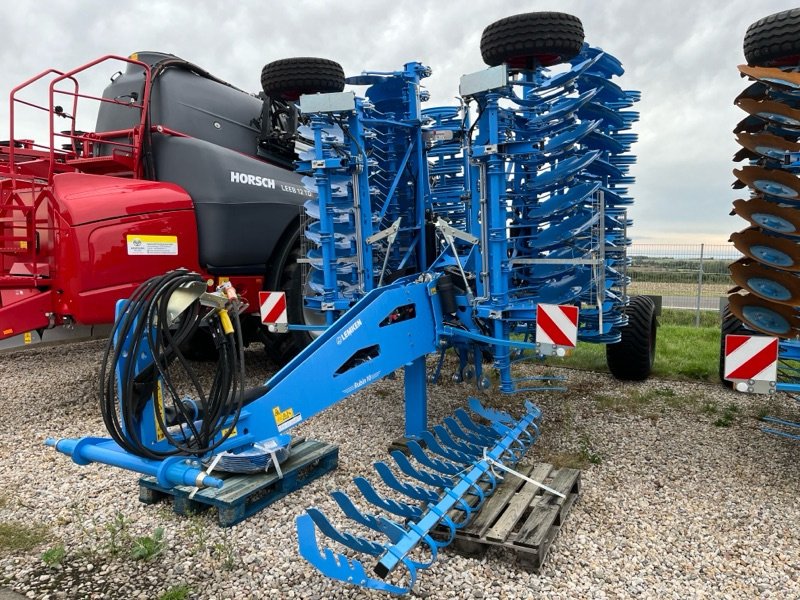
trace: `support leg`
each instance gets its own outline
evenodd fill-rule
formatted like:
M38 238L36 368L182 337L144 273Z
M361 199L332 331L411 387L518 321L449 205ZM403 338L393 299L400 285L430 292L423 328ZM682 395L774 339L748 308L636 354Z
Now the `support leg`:
M405 372L405 415L406 419L405 436L409 439L418 439L421 433L427 429L427 401L425 356L420 356L404 366Z

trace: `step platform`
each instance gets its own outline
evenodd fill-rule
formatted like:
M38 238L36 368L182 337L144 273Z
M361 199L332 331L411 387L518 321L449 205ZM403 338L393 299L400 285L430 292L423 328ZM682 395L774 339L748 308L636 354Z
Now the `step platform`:
M219 525L223 527L233 526L287 495L336 468L338 464L338 446L314 440L299 440L293 443L291 455L281 466L283 477L279 478L274 469L264 474L248 475L231 474L215 471L213 475L225 480L222 489L202 488L191 498L189 497L194 488L190 486L177 486L173 488L164 488L152 477L139 478L139 500L146 504L153 504L171 495L174 512L180 515L191 515L216 506Z
M482 508L466 527L457 531L454 543L449 547L459 554L472 558L482 557L490 546L500 546L516 553L519 564L528 571L538 573L544 563L551 545L579 495L581 486L580 470L564 468L558 469L549 464L540 463L516 469L522 474L564 494L566 498L561 498L511 474L504 474L504 479L493 495L488 498Z

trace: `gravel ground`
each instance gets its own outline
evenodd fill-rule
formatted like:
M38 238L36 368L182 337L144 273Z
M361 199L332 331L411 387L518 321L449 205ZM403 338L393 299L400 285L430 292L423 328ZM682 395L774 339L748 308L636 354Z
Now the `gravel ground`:
M565 370L570 390L530 396L544 411L543 436L525 460L584 466L582 495L563 526L540 575L526 573L509 553L494 548L482 560L466 559L446 550L434 567L422 572L415 595L432 598L595 598L640 597L800 598L800 460L800 445L760 432L756 416L767 408L765 399L739 395L717 386L654 380L625 386L604 375ZM370 475L372 462L386 457L387 444L402 433L402 380L379 382L298 428L297 433L340 445L340 468L233 528L221 530L210 513L185 519L174 514L167 502L149 507L138 502L136 475L97 464L82 468L42 444L43 438L105 434L94 399L94 385L103 342L94 341L67 346L0 354L0 525L46 531L46 539L28 551L11 550L0 544L0 583L31 598L157 598L173 586L189 586L191 598L374 598L386 596L341 585L319 574L298 556L293 518L308 506L316 505L332 516L338 512L328 492L340 488L355 492L351 479L358 474ZM449 382L430 387L431 423L453 412L475 389ZM166 548L154 561L133 560L127 539L153 535L163 526ZM248 371L253 384L265 380L271 369L257 349L248 351ZM797 412L791 399L778 396L767 406L771 413L791 415ZM62 545L66 553L60 565L47 566L41 554ZM518 400L489 393L485 401L512 409Z

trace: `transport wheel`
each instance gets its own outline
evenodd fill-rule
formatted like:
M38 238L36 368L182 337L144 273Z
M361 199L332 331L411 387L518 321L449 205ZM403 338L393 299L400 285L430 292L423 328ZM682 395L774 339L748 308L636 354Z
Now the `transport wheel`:
M261 75L261 82L265 95L272 97L277 97L291 101L297 100L301 94L338 92L343 90L345 82L343 69L340 64L327 59L308 57L299 57L278 60L268 63L263 67Z
M755 333L746 327L742 321L732 312L729 306L726 306L722 313L718 375L723 385L728 388L732 388L732 382L724 380L724 376L725 339L727 335L752 335Z
M521 68L531 68L538 64L542 66L548 66L567 61L580 53L584 40L584 33L581 21L573 15L557 12L532 12L507 17L491 24L484 29L481 39L480 48L483 60L488 66L496 66L505 63L512 67Z
M750 66L772 66L793 65L800 62L800 7L772 14L757 21L750 25L745 35L743 47L746 61Z
M304 313L303 294L302 268L298 261L301 256L301 251L299 237L297 237L283 263L280 276L279 290L286 293L287 313L289 323L299 323L308 324ZM305 331L291 331L287 333L271 333L263 325L260 330L260 336L265 348L268 358L279 366L283 366L306 347L313 339L313 335Z
M613 376L620 380L639 381L646 380L651 371L655 356L657 325L655 306L652 300L645 296L633 296L625 310L629 320L628 324L621 329L622 337L620 342L606 345L606 358L609 369Z

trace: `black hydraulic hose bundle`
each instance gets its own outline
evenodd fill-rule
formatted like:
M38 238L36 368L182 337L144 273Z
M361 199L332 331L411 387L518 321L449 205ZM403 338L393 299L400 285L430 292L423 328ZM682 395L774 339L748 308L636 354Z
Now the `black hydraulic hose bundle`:
M217 309L203 307L197 299L171 323L167 310L170 297L177 288L203 280L199 275L185 270L176 270L150 279L137 288L124 305L115 323L101 364L99 390L101 414L109 434L126 451L146 458L159 459L177 455L201 456L216 449L233 432L244 401L245 376L242 334L237 310L231 310L232 330L222 322L227 317L218 313ZM210 330L220 354L211 387L207 392L180 349L202 324ZM173 448L169 450L156 450L145 445L139 437L142 409L151 397L158 429ZM176 388L174 362L178 364L191 383L195 404L185 402ZM136 372L136 359L146 347L153 356L153 362ZM169 423L164 415L168 413L175 417Z

